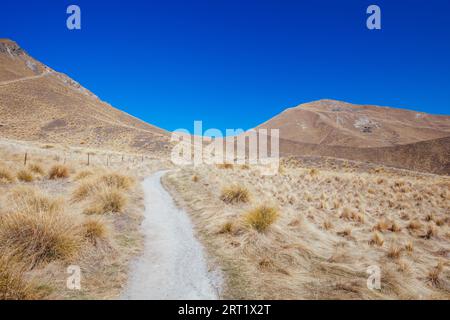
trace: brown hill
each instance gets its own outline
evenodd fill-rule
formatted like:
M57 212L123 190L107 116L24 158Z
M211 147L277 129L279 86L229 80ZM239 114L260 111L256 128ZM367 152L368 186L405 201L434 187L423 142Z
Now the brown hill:
M0 136L5 138L21 140L55 143L62 143L70 145L83 145L91 147L132 152L167 152L169 137L168 132L148 124L113 107L102 101L89 91L67 76L53 70L32 58L14 42L9 40L0 40Z
M418 171L429 172L440 174L450 174L450 117L433 115L406 110L365 105L364 106L329 100L320 100L288 109L257 128L280 129L280 152L282 156L323 156L367 162Z
M288 109L258 127L259 128L280 128L280 136L284 139L295 142L331 146L339 146L363 148L384 147L400 145L441 138L450 136L450 117L433 115L408 110L366 105L357 105L331 100L320 100Z

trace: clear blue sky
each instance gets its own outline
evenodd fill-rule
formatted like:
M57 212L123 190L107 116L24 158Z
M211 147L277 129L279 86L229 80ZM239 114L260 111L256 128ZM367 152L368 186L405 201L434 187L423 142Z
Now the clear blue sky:
M180 128L192 130L193 120L203 120L206 128L251 128L267 120L288 107L318 99L329 98L359 103L384 105L450 115L450 0L395 0L383 1L317 0L313 1L253 0L132 0L123 1L81 0L36 0L24 1L2 0L0 6L0 36L15 40L33 56L56 70L66 73L109 103L146 121L169 130ZM82 11L82 31L69 31L66 27L66 9L69 4L78 4ZM366 28L366 7L371 4L380 5L382 12L382 31L371 31Z

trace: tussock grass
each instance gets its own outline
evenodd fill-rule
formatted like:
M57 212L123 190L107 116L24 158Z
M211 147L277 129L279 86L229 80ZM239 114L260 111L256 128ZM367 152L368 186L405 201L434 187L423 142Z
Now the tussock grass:
M219 231L219 233L224 234L228 234L232 232L233 228L233 223L231 222L227 222L225 223L221 226L221 227Z
M34 181L34 177L31 171L26 169L23 169L17 172L17 178L19 181L26 182L32 182Z
M408 229L414 231L414 230L418 230L422 229L423 226L421 222L417 220L412 220L412 222L411 220L407 226Z
M364 217L363 215L348 208L344 208L340 216L342 219L356 221L354 222L364 223Z
M221 193L220 199L224 202L228 204L242 203L246 203L249 202L250 198L250 193L247 188L237 185L233 185L223 189Z
M41 175L41 176L45 174L45 172L42 166L39 164L33 163L35 164L32 164L28 165L28 169L33 173L36 174Z
M387 255L388 257L392 259L396 259L400 258L401 254L402 254L403 248L392 243L388 250Z
M234 165L230 163L220 163L222 164L217 164L217 168L222 169L233 169Z
M384 242L383 236L378 232L374 232L370 241L369 240L369 244L379 246L379 247L383 246Z
M193 183L194 182L198 182L199 181L199 177L196 175L195 174L192 178Z
M107 173L100 176L97 180L97 182L104 183L106 186L123 190L128 191L133 187L134 183L134 179L128 176L114 172L110 172L112 173Z
M18 186L13 188L8 195L8 199L12 202L12 206L16 211L20 211L26 214L30 213L31 214L38 212L48 213L51 214L61 212L63 209L63 203L61 199L57 198L53 198L41 192L34 187L24 186Z
M89 241L95 244L98 240L106 239L108 234L108 228L105 221L99 218L96 218L90 217L83 222L81 226L83 231L83 237Z
M39 264L56 260L73 258L77 253L80 247L80 238L77 230L77 226L70 217L60 213L42 212L17 212L5 214L0 217L0 249L7 250L20 259L29 263L33 267Z
M104 187L102 190L98 190L94 196L90 205L85 209L84 213L89 215L96 214L103 214L112 213L116 214L118 213L122 213L124 208L128 202L128 198L126 196L123 191L115 188L108 187Z
M14 176L11 170L4 167L0 167L0 184L8 184L14 182Z
M427 275L427 279L432 286L437 286L439 285L441 281L440 277L442 273L443 269L443 263L441 262L439 262L434 268L429 271Z
M88 170L83 170L79 172L78 172L73 179L76 181L82 180L86 178L91 177L94 173L92 171Z
M70 173L69 174L69 169L67 166L59 164L52 166L49 172L49 179L53 180L58 179L64 179L69 177Z
M244 220L245 224L259 232L264 232L278 219L279 215L278 209L265 205L261 205L251 210L244 215Z
M0 300L33 300L45 298L46 292L38 287L35 283L27 281L25 278L25 268L18 262L7 256L1 255L0 258Z

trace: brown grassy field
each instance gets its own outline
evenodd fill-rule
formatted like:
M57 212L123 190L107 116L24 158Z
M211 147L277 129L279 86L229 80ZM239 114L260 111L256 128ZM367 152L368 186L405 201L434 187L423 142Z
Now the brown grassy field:
M450 299L450 178L349 162L334 162L330 159L321 161L318 167L314 161L284 160L279 175L263 177L256 168L245 166L183 168L168 174L163 182L180 204L190 212L200 238L206 244L211 259L221 266L226 276L223 298L237 299ZM381 290L368 290L367 285L367 267L376 265L381 269Z
M131 258L139 253L142 247L142 237L138 229L142 218L143 206L143 197L139 181L143 174L158 165L151 162L132 161L118 161L107 166L93 157L88 167L84 156L64 159L59 154L75 154L72 150L56 145L48 147L23 143L19 145L3 139L0 146L0 210L0 299L111 299L118 298L127 279L128 265ZM67 268L72 265L80 266L81 272L81 290L71 290L67 288L66 283L68 277ZM28 162L24 165L24 150L28 150ZM131 159L133 155L125 155Z

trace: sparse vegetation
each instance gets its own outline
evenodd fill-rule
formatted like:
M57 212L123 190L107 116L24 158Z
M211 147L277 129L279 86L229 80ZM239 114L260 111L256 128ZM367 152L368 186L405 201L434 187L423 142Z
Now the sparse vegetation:
M110 187L106 187L101 190L97 190L94 196L90 205L85 209L84 213L89 215L96 214L118 213L122 213L124 208L128 201L122 190Z
M11 171L12 170L10 170L6 168L0 167L0 184L8 184L13 182L14 181L14 177Z
M440 286L430 285L428 270L434 270L433 260L437 257L445 257L448 253L443 249L450 238L445 212L449 195L441 187L448 178L401 171L386 167L380 172L370 172L362 163L363 169L359 168L352 161L346 168L332 163L311 168L312 159L305 157L303 165L297 165L298 158L292 163L283 162L283 175L265 176L257 170L221 170L214 166L183 170L169 175L165 183L182 197L182 201L191 211L194 222L201 232L211 235L206 243L214 254L217 249L219 259L239 270L231 274L229 297L296 299L300 297L332 299L385 299L428 297L441 299L448 295L446 270L440 272ZM254 229L244 220L248 212L246 202L231 202L240 205L235 207L221 206L219 200L227 199L222 193L220 186L236 186L236 180L242 186L251 186L251 203L269 203L283 213L272 228L268 228L260 237L258 233L246 232L241 226ZM380 265L387 282L380 292L373 293L365 290L365 286L349 285L342 289L329 290L330 286L341 289L343 283L366 282L365 269L361 269L361 262L365 265ZM298 265L308 269L311 275L298 275ZM261 270L257 277L241 276L253 273L255 267ZM235 219L237 211L243 209L242 222ZM193 176L200 176L202 183L194 185ZM327 256L327 264L317 263ZM245 286L238 285L239 281L245 281ZM412 281L398 281L406 277ZM212 196L219 193L220 199ZM426 217L431 212L433 217Z
M69 174L69 169L67 166L58 164L53 166L52 166L49 172L49 179L53 180L56 179L64 179L69 177L70 173Z
M26 182L32 182L34 181L34 177L30 170L22 169L17 174L17 178L19 181Z
M43 167L41 165L34 163L29 165L28 168L32 173L36 174L41 175L41 176L45 174Z
M41 299L45 297L47 293L42 287L40 288L36 284L25 279L25 267L10 257L1 254L0 259L0 300L32 300Z
M233 185L228 187L227 187L222 190L220 198L223 202L230 204L241 203L245 203L249 202L250 198L250 192L244 187L237 185Z
M246 213L244 217L244 220L247 225L259 232L265 232L277 219L279 215L278 211L276 208L265 205L263 205L255 208Z
M57 259L64 259L73 258L79 250L80 240L75 223L70 217L60 213L42 212L16 212L2 215L0 218L0 248L3 250L8 250L25 262L29 262L32 267L44 262L50 262Z
M82 225L83 233L84 238L95 244L98 240L107 239L108 229L105 222L102 220L98 218L89 218L85 221L84 221Z

